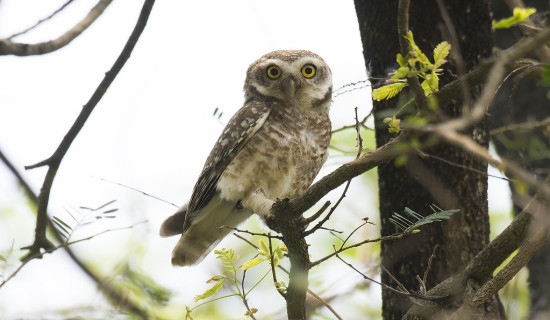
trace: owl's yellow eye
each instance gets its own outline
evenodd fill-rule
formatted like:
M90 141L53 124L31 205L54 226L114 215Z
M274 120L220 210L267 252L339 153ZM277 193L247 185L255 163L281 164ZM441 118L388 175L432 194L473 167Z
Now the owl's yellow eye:
M271 79L276 79L281 75L281 71L279 67L274 65L272 65L268 67L266 71L267 71L267 76Z
M315 76L316 72L316 68L314 65L310 64L307 64L303 66L301 70L303 76L307 78L311 78Z

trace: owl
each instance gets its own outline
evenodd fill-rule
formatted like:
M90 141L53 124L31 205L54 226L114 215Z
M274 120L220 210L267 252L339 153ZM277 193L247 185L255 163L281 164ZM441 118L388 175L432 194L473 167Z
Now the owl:
M332 87L331 70L322 58L316 54L305 50L281 50L265 54L249 66L244 86L245 100L244 105L228 122L207 159L189 201L162 224L160 233L163 237L182 234L172 254L172 265L187 266L199 263L232 229L223 226L236 227L254 213L262 217L270 214L271 207L278 198L293 198L302 194L311 184L327 158L331 134L331 125L328 113L332 98Z

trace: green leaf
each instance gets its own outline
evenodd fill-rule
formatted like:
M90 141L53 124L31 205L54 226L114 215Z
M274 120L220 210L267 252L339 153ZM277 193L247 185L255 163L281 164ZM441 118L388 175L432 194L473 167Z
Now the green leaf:
M210 297L215 294L222 288L224 281L219 281L213 286L209 289L204 292L203 294L197 295L194 297L194 301L196 302L200 300L206 299L206 298Z
M401 67L406 67L407 65L407 59L404 57L399 53L398 53L396 57L396 60L400 66Z
M243 272L244 271L268 259L261 257L257 257L255 258L244 263L241 268L242 268Z
M259 247L261 252L259 253L262 253L267 256L269 256L269 250L267 246L263 240L264 239L260 239L259 242Z
M492 25L492 29L498 29L509 28L513 26L518 23L525 22L529 17L531 15L536 12L536 8L522 8L516 7L513 11L513 16L496 21L493 20Z
M406 78L410 71L410 68L406 66L402 66L396 71L392 73L392 75L391 79L395 81Z
M394 83L377 88L372 90L372 96L374 100L379 101L386 99L390 99L397 95L403 88L407 86L407 82L396 82L398 83Z
M432 71L432 73L426 75L425 80L421 83L421 87L423 88L425 95L425 96L429 96L434 93L438 91L439 79L436 73Z
M411 209L406 207L404 210L404 216L397 213L394 213L390 219L389 218L390 222L397 226L404 233L408 233L412 232L420 227L420 226L444 220L448 220L455 213L461 211L457 209L451 210L443 210L438 207L432 204L430 207L434 213L425 217L423 217L419 214L415 212Z
M434 58L434 64L437 68L446 62L446 58L449 54L451 47L451 46L448 42L444 41L437 45L433 52Z
M54 216L52 219L52 221L56 227L56 229L62 233L67 239L71 233L72 229L70 226L60 219Z
M407 40L409 44L409 47L414 55L416 56L422 53L420 49L416 44L411 30L409 30L406 35L405 37Z
M222 280L226 279L226 277L222 275L217 275L215 276L214 276L206 281L206 283L216 282Z

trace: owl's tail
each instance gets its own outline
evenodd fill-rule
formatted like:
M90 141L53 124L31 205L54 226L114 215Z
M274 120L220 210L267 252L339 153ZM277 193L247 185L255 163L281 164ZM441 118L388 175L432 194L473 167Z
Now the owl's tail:
M190 227L183 233L172 253L172 264L176 266L188 266L196 264L202 261L226 235L228 235L232 230L228 228L219 228L223 226L236 227L245 220L252 214L251 210L244 208L236 208L235 203L220 199L216 194L209 203L195 215ZM183 223L186 212L186 205L175 214L166 220L161 228L161 235L167 236L182 233L183 229ZM179 233L174 226L180 225Z

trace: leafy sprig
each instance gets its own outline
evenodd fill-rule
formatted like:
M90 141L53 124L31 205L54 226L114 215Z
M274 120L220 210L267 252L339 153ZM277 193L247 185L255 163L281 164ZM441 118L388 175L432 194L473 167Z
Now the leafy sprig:
M521 8L517 7L513 9L513 16L496 21L494 19L492 22L492 29L502 29L509 28L519 23L525 22L529 17L536 12L536 8Z
M433 213L425 217L417 213L411 209L407 207L405 207L403 215L397 213L393 213L392 217L389 219L391 223L398 227L404 234L408 233L419 232L418 228L423 225L429 224L435 222L451 219L450 218L453 214L460 211L459 209L447 210L443 210L435 205L431 205L430 208L433 212Z
M214 283L214 285L201 294L194 296L195 302L213 297L221 290L225 283L230 283L236 289L237 293L232 294L212 299L204 302L192 308L187 307L186 319L192 319L191 312L198 307L218 300L235 296L239 296L245 305L247 309L245 316L253 318L258 309L248 307L247 298L251 291L259 285L272 270L270 269L249 289L245 291L244 284L240 279L244 279L244 273L249 269L267 261L272 268L278 266L280 260L284 258L284 253L289 251L285 246L277 246L271 251L262 239L259 239L258 255L239 266L236 261L240 258L235 253L233 249L227 249L215 250L216 258L222 261L224 269L223 274L216 275L207 280L206 283ZM277 289L287 287L282 283L277 283ZM239 271L243 272L242 278L239 275Z
M390 99L394 97L404 88L408 86L407 79L416 76L422 79L421 85L425 95L428 96L438 91L439 85L439 77L443 70L439 68L448 61L446 59L449 54L451 46L448 42L444 41L438 44L433 51L433 63L421 50L415 42L412 32L408 31L406 37L409 47L409 53L405 56L397 54L396 60L400 67L394 72L390 73L391 77L387 80L391 83L372 90L372 95L374 100L378 101Z

